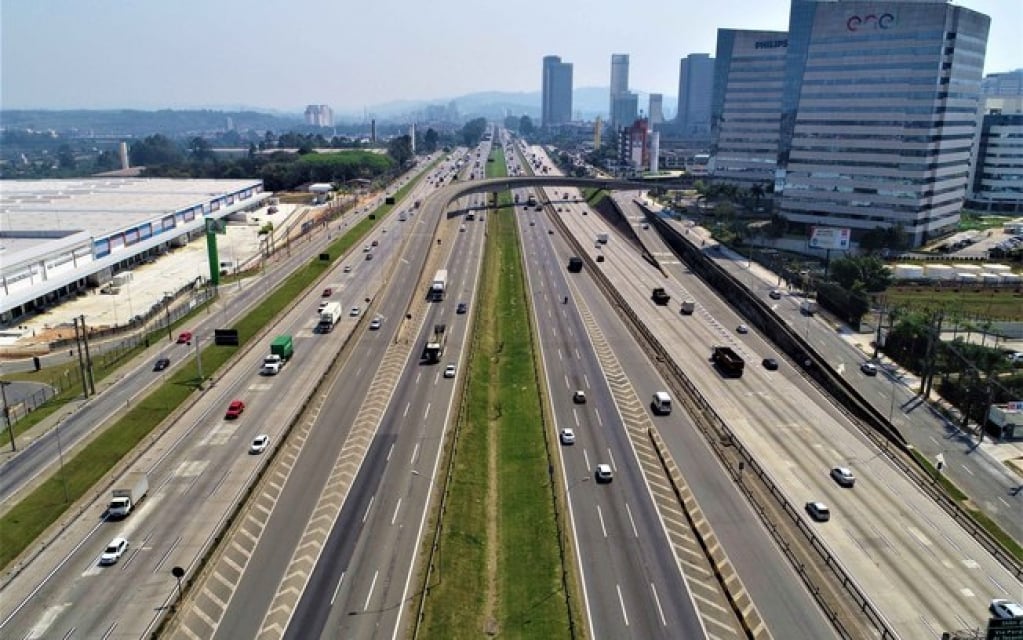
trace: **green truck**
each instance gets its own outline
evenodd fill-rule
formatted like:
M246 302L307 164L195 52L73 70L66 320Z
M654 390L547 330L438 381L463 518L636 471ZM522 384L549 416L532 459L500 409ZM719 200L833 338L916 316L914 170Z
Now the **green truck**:
M279 356L282 360L287 361L292 357L294 351L293 346L293 340L291 335L285 334L275 337L271 343L270 348L271 354Z

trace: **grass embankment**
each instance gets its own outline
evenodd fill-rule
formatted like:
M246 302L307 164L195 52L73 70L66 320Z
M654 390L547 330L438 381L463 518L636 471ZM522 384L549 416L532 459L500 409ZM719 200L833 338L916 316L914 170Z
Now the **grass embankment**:
M489 633L509 638L570 638L569 612L562 584L562 567L538 384L533 358L529 312L516 225L508 192L499 196L500 211L488 215L488 232L479 309L484 311L476 315L475 342L469 365L463 420L457 438L454 464L433 579L425 604L422 636L442 638L477 638ZM490 176L500 176L505 167L503 155L498 148L487 170Z
M189 400L200 382L197 369L188 364L177 371L76 454L64 461L62 473L59 469L0 518L0 566L5 568L77 500L84 495L176 408ZM333 260L321 262L316 255L289 277L265 299L233 326L239 333L240 345L244 346L294 300L298 298L326 271L334 266L341 255L364 238L383 215L393 209L391 204L375 210L375 220L365 218L332 242L327 250ZM218 370L236 352L237 348L210 345L201 350L201 361L205 377ZM28 428L54 412L79 393L68 390L21 422L28 423L21 428ZM49 370L12 375L9 379L38 379L55 373ZM413 186L411 181L395 194L399 202ZM95 371L97 381L113 372L116 367ZM175 324L185 325L202 310L198 310Z
M980 287L941 285L897 285L889 288L884 294L886 303L890 306L896 306L922 310L943 309L949 314L972 318L987 318L1000 321L1023 321L1023 295L1014 291L987 289Z

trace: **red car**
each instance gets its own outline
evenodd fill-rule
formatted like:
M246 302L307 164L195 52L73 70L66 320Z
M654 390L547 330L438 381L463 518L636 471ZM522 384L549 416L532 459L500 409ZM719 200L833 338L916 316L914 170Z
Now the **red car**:
M322 297L326 298L331 296L333 292L332 288L329 288L329 287L324 289L322 293Z
M177 340L177 344L186 344L191 342L193 335L191 331L185 331L180 333Z
M230 404L225 415L225 419L235 419L239 417L244 410L245 406L244 402L240 400L233 400Z

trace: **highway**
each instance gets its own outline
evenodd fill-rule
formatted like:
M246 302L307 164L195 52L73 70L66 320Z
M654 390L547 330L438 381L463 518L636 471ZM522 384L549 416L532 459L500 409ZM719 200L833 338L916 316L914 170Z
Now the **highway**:
M170 568L178 565L191 572L217 527L244 494L265 457L247 455L248 444L257 433L269 433L273 448L308 392L321 377L350 332L357 329L357 318L346 316L332 334L313 335L318 288L287 313L268 334L289 333L295 335L296 357L277 377L266 378L256 374L270 337L249 349L182 413L176 422L131 467L149 471L152 495L124 522L106 522L102 517L108 494L98 495L34 563L4 588L0 632L13 637L103 637L108 633L140 638L161 614L163 605L177 596ZM339 264L326 280L336 288L333 297L347 308L365 305L365 299L374 297L383 280L373 274L387 266L389 253L397 261L401 233L379 233L378 259L367 261L357 252L346 261L353 269L345 274ZM132 543L128 554L113 567L98 567L96 561L103 546L115 535L123 535ZM248 406L238 421L224 421L223 413L229 400L242 398ZM310 241L308 251L314 255L323 245ZM133 593L128 607L122 594ZM262 287L249 287L248 291L267 290Z
M657 336L747 448L751 449L797 510L807 500L823 500L830 505L834 516L828 524L808 524L903 638L933 638L943 630L976 626L984 620L987 600L992 597L1014 597L1021 585L899 471L823 398L809 387L790 363L781 358L782 369L772 373L758 366L762 358L778 355L753 332L743 337L734 330L743 321L681 265L667 265L668 280L638 258L635 248L614 232L603 252L608 258L600 265L640 318ZM748 363L742 379L722 379L706 361L713 344L727 344L738 350ZM649 299L651 286L665 286L674 301L689 297L697 301L697 313L681 317L676 304L657 308ZM586 242L607 225L592 216L565 217L577 237ZM859 478L853 490L840 489L828 476L828 469L839 464L850 465Z

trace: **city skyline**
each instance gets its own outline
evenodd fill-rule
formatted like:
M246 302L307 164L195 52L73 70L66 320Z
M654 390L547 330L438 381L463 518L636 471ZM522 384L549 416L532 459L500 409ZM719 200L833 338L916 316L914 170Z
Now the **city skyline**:
M553 51L574 64L574 87L606 87L611 53L630 54L630 91L674 95L678 86L679 60L692 53L713 53L718 29L786 30L790 0L721 0L711 11L665 3L652 7L656 20L637 21L629 7L609 5L586 19L586 28L572 32L566 25L581 24L578 10L530 1L488 9L485 30L475 6L459 0L445 0L436 10L396 24L399 8L386 2L363 7L356 18L342 6L320 0L255 4L226 0L212 3L184 0L172 6L146 3L124 5L98 0L55 0L46 4L4 2L0 33L0 109L214 108L249 107L302 112L307 104L328 104L337 114L356 113L377 104L399 101L442 101L466 94L486 91L537 92L537 63ZM1023 51L1017 35L1023 26L1023 3L1000 0L962 0L952 3L992 17L984 73L1005 72L1023 66ZM545 16L525 32L522 24L532 14ZM295 17L293 30L284 30L283 15Z

